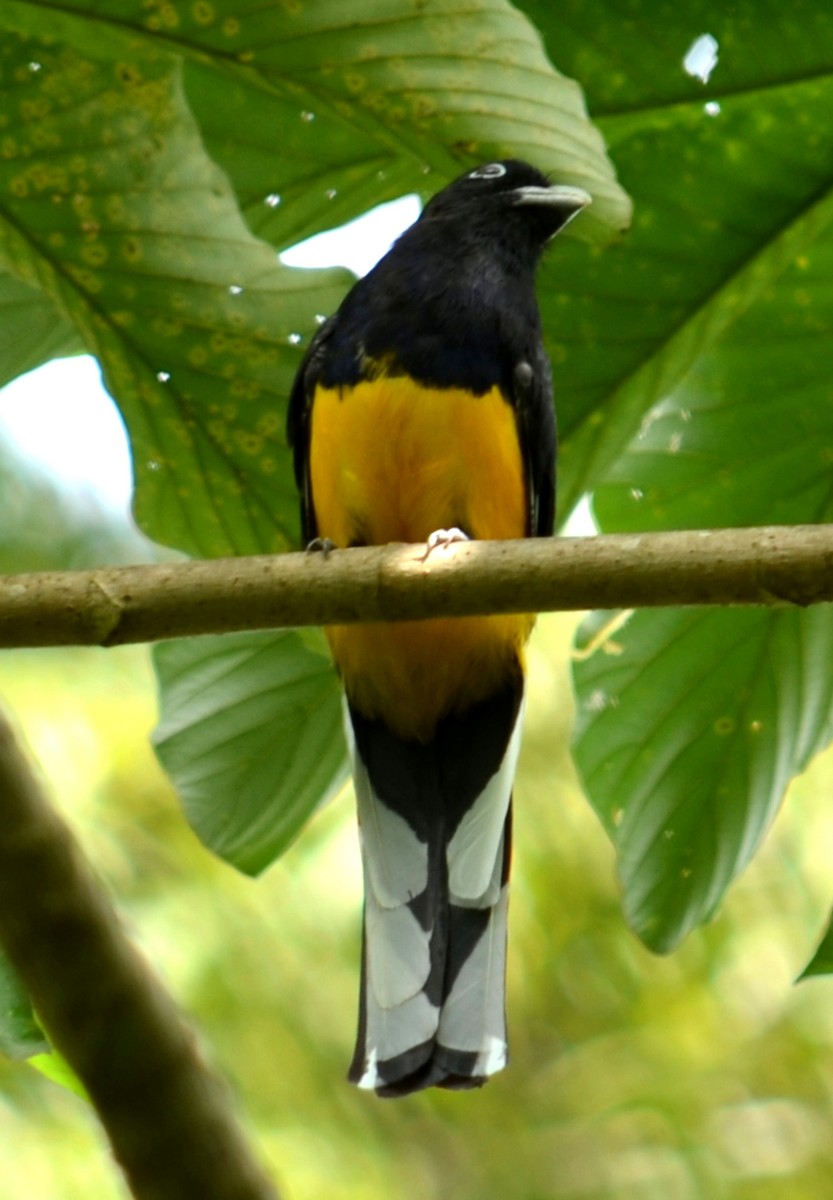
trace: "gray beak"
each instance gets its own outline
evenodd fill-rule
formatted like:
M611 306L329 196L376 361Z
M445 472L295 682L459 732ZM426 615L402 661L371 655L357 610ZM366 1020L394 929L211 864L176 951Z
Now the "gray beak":
M592 196L582 188L565 185L553 185L548 187L536 186L528 186L517 188L514 193L516 205L533 205L558 208L575 216L592 202Z

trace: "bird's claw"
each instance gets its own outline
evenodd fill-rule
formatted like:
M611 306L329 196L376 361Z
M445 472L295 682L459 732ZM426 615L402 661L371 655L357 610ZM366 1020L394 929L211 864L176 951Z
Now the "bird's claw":
M469 536L462 530L456 527L448 529L438 529L430 534L426 542L426 548L421 561L425 561L433 551L439 548L446 548L455 542L466 542L470 540Z
M336 548L336 544L330 538L314 537L307 545L304 552L308 554L315 553L322 553L325 559L329 557L330 553Z

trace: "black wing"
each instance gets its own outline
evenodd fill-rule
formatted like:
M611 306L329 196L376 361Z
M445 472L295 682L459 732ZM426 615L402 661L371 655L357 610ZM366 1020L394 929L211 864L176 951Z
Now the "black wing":
M297 372L290 395L287 418L287 441L293 452L294 473L300 496L301 526L305 544L311 542L318 534L311 489L309 458L312 408L316 386L319 379L329 343L336 328L337 318L335 314L323 323L313 337Z
M529 510L528 523L530 536L549 536L553 535L555 516L556 431L550 366L543 348L539 347L532 363L526 360L516 363L513 374L513 401L516 409L529 489Z

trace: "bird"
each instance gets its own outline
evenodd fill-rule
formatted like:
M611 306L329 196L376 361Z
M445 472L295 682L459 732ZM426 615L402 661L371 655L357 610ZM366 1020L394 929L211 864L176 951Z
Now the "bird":
M554 529L556 434L551 375L535 293L536 267L549 241L592 200L584 189L555 183L527 162L506 158L473 168L443 188L312 337L290 392L287 432L300 499L302 535L310 548L341 549L398 542L426 543L426 554L451 551L455 541L550 536ZM432 1086L461 1091L481 1085L506 1064L505 973L512 792L523 718L525 653L534 613L330 626L324 629L344 689L345 725L357 804L364 892L358 1035L348 1079L382 1097L402 1097Z

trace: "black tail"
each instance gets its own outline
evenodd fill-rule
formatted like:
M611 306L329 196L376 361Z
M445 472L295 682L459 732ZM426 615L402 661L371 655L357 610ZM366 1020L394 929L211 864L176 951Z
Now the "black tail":
M509 687L459 716L442 719L430 744L422 744L395 736L381 720L368 720L348 705L348 725L359 814L365 887L365 902L359 1034L348 1078L385 1096L401 1096L428 1086L466 1088L478 1086L506 1064L504 984L511 818L511 791L520 739L522 680L520 676Z

